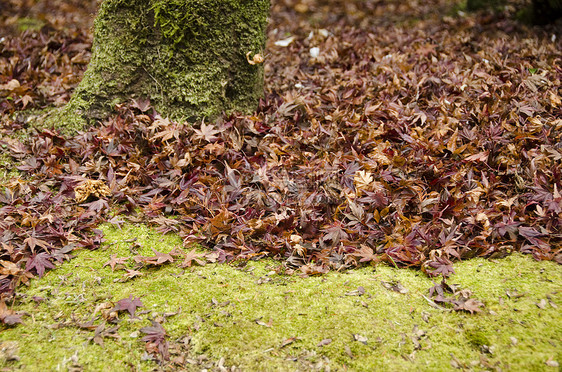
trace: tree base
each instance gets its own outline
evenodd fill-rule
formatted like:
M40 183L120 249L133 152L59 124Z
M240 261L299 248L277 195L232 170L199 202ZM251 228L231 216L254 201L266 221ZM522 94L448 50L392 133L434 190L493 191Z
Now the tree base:
M86 123L105 118L118 103L128 102L132 99L149 99L159 113L176 120L199 120L203 118L213 118L224 112L234 111L249 112L255 110L259 99L263 94L263 65L249 63L247 55L263 54L265 42L265 31L269 9L269 0L138 0L134 1L104 0L95 21L92 58L84 77L67 106L54 116L64 126L79 130Z
M518 19L526 23L539 25L551 23L562 17L562 0L533 0L530 5L520 10L517 14ZM468 11L477 11L477 10L490 8L496 10L507 4L507 0L467 0L466 7Z

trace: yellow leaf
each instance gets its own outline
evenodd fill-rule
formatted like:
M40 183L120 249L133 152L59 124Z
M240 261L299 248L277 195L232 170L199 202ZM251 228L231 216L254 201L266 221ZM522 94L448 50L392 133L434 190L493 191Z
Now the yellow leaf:
M562 103L562 102L559 96L552 92L550 94L550 102L552 107L555 108L559 107Z
M374 180L370 172L363 171L359 171L355 174L354 179L355 185L358 190L365 189L367 189L369 186L373 181Z
M5 84L0 84L0 90L12 91L20 87L20 84L18 80L14 79L11 80Z
M447 149L452 153L454 153L457 147L456 142L457 144L458 133L458 129L456 129L454 133L451 136L447 144Z

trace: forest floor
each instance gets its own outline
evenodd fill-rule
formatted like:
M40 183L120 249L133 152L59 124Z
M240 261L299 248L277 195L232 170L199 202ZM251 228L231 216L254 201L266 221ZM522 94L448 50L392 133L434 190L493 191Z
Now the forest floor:
M161 117L142 99L118 108L114 116L83 133L72 135L41 126L42 118L66 103L83 75L91 54L93 16L97 1L8 0L0 4L0 322L0 364L4 370L315 370L557 370L561 361L562 213L562 46L560 24L536 27L516 22L517 0L498 13L465 13L462 2L371 0L274 0L265 52L266 94L254 115L227 115L212 123L176 123Z

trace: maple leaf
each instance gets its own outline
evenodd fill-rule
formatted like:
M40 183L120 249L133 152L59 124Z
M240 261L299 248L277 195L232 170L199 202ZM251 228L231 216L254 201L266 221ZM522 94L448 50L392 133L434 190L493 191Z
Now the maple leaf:
M148 99L144 99L140 98L138 99L134 99L132 100L132 104L131 106L138 109L142 112L146 112L151 106L150 100Z
M207 228L209 232L212 236L215 236L226 231L231 227L229 223L230 223L232 214L226 209L221 209L220 213L217 214L213 217L208 220Z
M355 251L352 255L360 258L359 262L368 262L372 261L377 262L381 259L374 253L373 249L365 245L361 244L359 250Z
M405 294L409 292L410 291L401 284L402 283L396 282L397 281L391 282L381 281L381 285L387 289L390 290L403 294Z
M125 279L131 279L137 276L141 276L143 275L142 272L136 270L128 269L124 269L126 270L126 274L124 276Z
M445 294L445 292L451 292L452 290L449 286L445 281L445 279L442 279L441 283L437 284L433 281L434 285L429 290L429 295L432 297L439 296L443 297Z
M44 240L36 238L34 236L30 236L23 241L28 245L32 252L36 251L35 250L36 245L45 249L49 249L51 247L49 243Z
M173 263L174 259L171 254L159 252L153 249L153 251L155 255L154 257L148 257L145 262L154 265L161 265L167 262Z
M469 156L464 159L464 161L469 162L486 162L488 159L489 153L486 151L482 152L480 152L476 154Z
M518 230L520 235L528 239L530 239L546 235L542 233L531 227L524 226L520 226Z
M115 268L118 265L124 265L128 260L128 258L126 257L122 257L118 258L116 254L111 255L111 256L109 261L103 264L103 267L107 266L108 264L111 268L113 272Z
M133 261L137 264L145 263L149 263L147 262L153 257L149 257L137 255L133 257Z
M214 126L212 124L206 125L203 121L200 128L201 129L194 129L195 134L196 133L195 137L201 139L203 139L208 142L211 142L219 138L215 136L215 135L221 132L217 130L216 130Z
M139 297L134 298L131 294L128 298L122 299L118 301L116 305L112 310L113 311L125 311L125 310L129 312L131 318L133 317L135 312L138 307L142 307L143 305Z
M336 246L341 240L348 239L348 235L343 229L341 225L337 224L334 225L322 230L327 233L323 236L322 240L329 245Z
M67 260L76 257L68 254L73 251L75 249L75 245L71 243L67 245L60 249L52 251L51 254L51 258L59 263L64 263L62 262L66 259Z
M161 356L165 360L169 360L169 350L168 352L169 345L167 339L166 341L167 334L165 330L160 323L154 320L151 320L152 326L144 327L139 330L147 335L142 338L142 340L148 343L156 346Z
M375 208L380 208L386 206L389 202L389 201L383 190L374 191L374 192L364 190L363 193L365 195L358 199L359 202L372 204Z
M354 181L356 188L360 190L363 189L367 189L374 179L371 173L361 170L356 173L354 177Z
M50 261L51 255L45 252L44 252L31 256L27 262L26 267L26 271L30 271L34 268L40 279L43 276L46 269L54 269L56 266Z
M459 311L461 310L469 312L472 314L475 312L479 312L483 311L479 308L484 306L485 305L481 302L475 299L471 298L468 299L460 301L454 301L454 310Z
M91 341L101 346L104 346L104 340L102 340L106 337L111 337L117 339L121 338L117 332L119 328L119 326L111 327L113 328L106 329L106 324L104 321L103 323L96 327L94 332L94 336L89 339Z
M183 268L191 266L193 261L202 266L206 264L206 262L204 258L206 254L196 253L196 249L195 248L188 252L185 257L184 260L180 266Z
M8 261L0 260L0 265L2 265L2 267L0 267L0 275L14 275L12 276L18 275L23 271L18 265L12 262Z
M432 268L426 271L430 276L437 276L441 274L444 278L454 274L454 270L452 266L452 262L444 257L437 257L434 261L427 262L425 265Z
M288 338L284 340L283 340L280 346L280 348L284 348L284 347L289 345L295 342L296 341L300 340L301 338L295 336L293 337Z
M99 199L92 202L83 205L87 205L89 211L98 213L99 212L105 209L105 210L109 209L109 204L107 200L103 199Z

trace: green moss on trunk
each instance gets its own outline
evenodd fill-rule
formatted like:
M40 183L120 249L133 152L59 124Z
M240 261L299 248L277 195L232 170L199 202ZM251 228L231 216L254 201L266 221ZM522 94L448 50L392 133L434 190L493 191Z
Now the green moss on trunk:
M117 104L135 98L149 98L159 112L174 119L190 119L213 118L225 111L253 111L263 92L263 65L248 63L246 54L254 55L263 52L269 5L269 0L104 0L95 21L92 59L83 79L70 102L61 112L57 121L65 126L82 127L86 121L104 118Z

